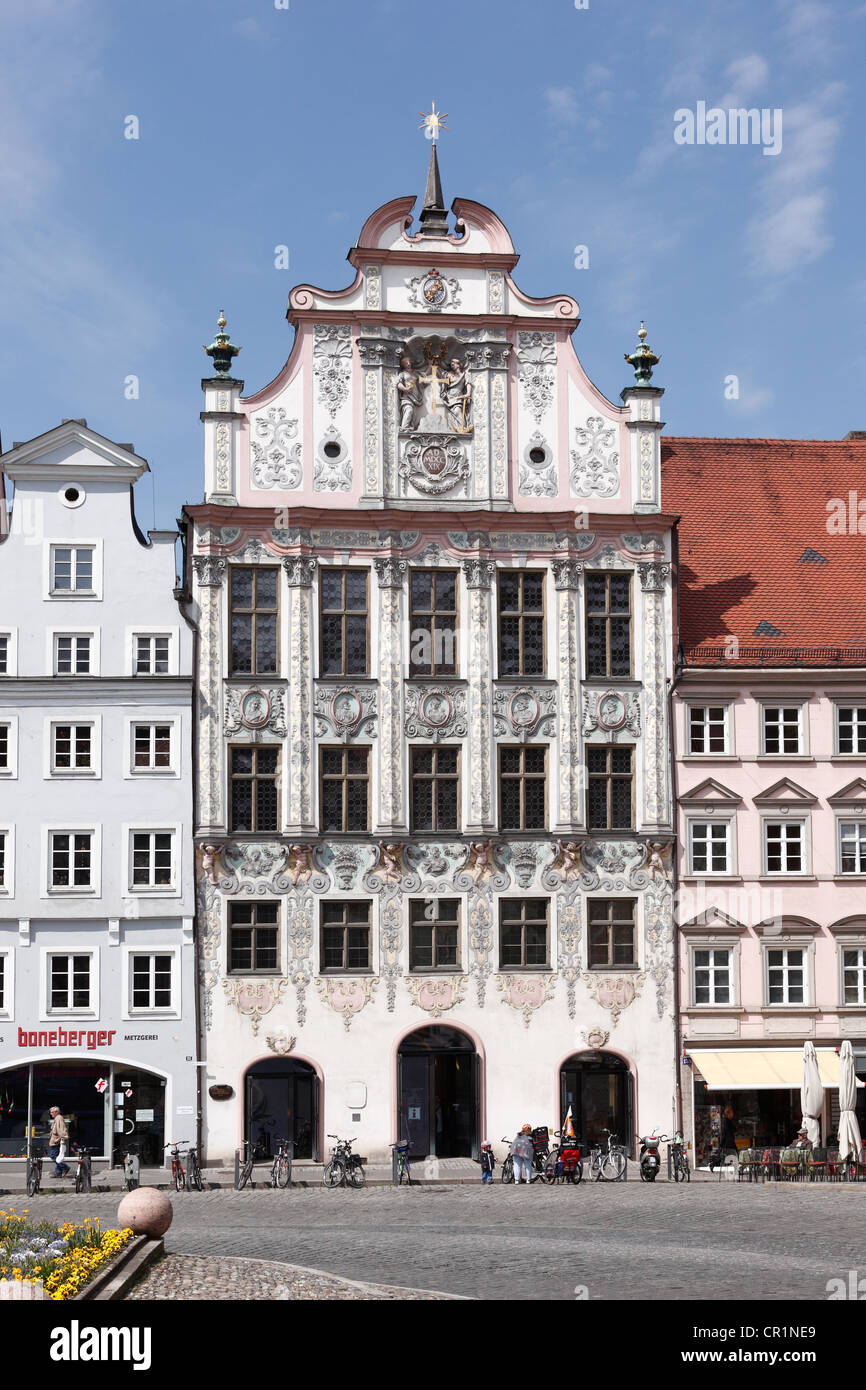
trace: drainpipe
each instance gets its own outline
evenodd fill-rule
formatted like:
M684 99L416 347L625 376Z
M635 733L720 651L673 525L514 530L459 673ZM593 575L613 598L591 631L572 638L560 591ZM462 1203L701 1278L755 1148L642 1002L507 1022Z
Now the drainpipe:
M200 640L198 624L191 618L186 606L191 602L189 524L185 513L176 521L182 544L183 569L181 586L173 592L181 614L192 633L192 659L193 679L190 724L191 739L190 762L192 785L193 889L193 934L194 968L196 1102L196 1147L202 1169L205 1165L205 1156L202 1150L202 1116L203 1104L202 1093L204 1040L202 1030L199 967L199 952L200 930L196 877L195 834L197 819L198 765L197 746L197 718L199 691L199 652Z
M675 1117L677 1130L683 1134L683 1114L681 1076L681 1054L682 1048L680 1002L680 940L677 916L678 868L677 855L678 824L677 815L677 763L675 747L674 693L682 678L682 650L679 638L679 537L676 521L672 529L672 554L674 581L672 587L673 613L673 633L676 644L676 661L674 677L670 685L668 695L669 739L673 835L671 855L671 883L673 898L673 990L674 1036Z

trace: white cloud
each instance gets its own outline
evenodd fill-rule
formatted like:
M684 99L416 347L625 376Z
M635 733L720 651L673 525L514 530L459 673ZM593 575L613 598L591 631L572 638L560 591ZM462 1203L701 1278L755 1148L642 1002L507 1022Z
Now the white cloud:
M577 126L579 119L579 111L575 91L570 87L565 86L547 88L544 94L548 118L555 124L561 126Z
M765 93L769 72L768 64L759 54L751 53L732 61L725 70L724 76L730 87L716 104L725 109L741 106L749 102L753 96Z

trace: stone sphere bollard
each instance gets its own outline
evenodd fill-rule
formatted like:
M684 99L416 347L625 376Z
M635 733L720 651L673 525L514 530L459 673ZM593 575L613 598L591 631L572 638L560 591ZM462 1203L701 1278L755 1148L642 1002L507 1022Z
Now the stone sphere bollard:
M136 1235L161 1236L167 1231L173 1221L173 1206L167 1195L153 1187L141 1187L125 1195L119 1204L117 1218L120 1227L130 1227Z

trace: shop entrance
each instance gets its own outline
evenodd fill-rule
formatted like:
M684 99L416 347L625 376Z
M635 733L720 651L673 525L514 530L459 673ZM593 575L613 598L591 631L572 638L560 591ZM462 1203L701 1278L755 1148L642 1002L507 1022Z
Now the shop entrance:
M575 1133L585 1147L606 1141L605 1129L613 1131L632 1155L633 1147L633 1079L625 1062L613 1054L601 1052L588 1052L573 1055L563 1064L560 1074L560 1108L562 1124L571 1105Z
M26 1148L47 1153L51 1106L58 1106L66 1122L70 1143L88 1148L97 1157L118 1159L119 1152L135 1145L145 1166L161 1165L163 1158L166 1080L144 1070L104 1061L59 1059L20 1066L0 1072L0 1158L19 1157Z
M245 1138L253 1143L257 1159L272 1159L280 1140L289 1138L294 1140L294 1156L298 1159L318 1159L318 1079L312 1066L296 1058L276 1058L259 1062L247 1072L245 1091Z
M477 1157L479 1150L479 1059L471 1039L452 1027L431 1026L412 1032L400 1045L398 1056L398 1113L401 1138L409 1138L411 1157Z

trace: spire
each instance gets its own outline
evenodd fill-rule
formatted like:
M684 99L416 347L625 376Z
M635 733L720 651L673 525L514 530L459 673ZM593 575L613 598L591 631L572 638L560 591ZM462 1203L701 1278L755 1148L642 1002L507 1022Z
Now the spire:
M432 141L423 206L420 214L421 234L431 236L449 236L449 228L442 190L438 161L436 141Z
M640 387L649 385L651 380L653 367L661 360L646 342L647 331L642 320L641 322L638 337L640 341L631 354L625 354L625 360L633 367L635 374L635 380L634 385Z
M228 377L231 369L232 359L242 350L231 343L229 335L225 331L227 321L221 309L218 321L219 332L215 336L214 342L203 349L207 355L212 358L216 375L222 377Z

